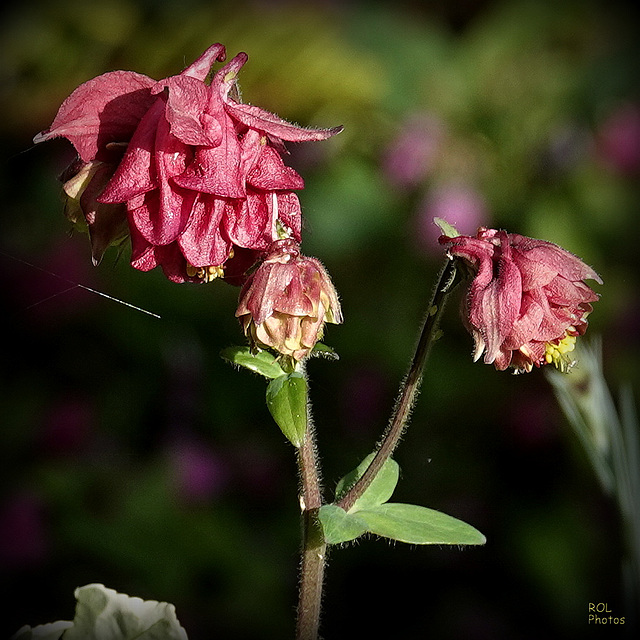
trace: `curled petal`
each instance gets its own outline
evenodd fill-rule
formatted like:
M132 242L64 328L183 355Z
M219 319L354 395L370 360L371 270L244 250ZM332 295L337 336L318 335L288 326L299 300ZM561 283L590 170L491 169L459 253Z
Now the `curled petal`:
M509 333L520 308L521 284L520 274L516 267L505 260L500 267L500 272L497 279L492 280L488 285L480 290L476 290L472 287L470 294L470 319L473 325L479 328L483 336L485 347L484 361L489 364L497 357L503 340Z
M212 81L212 93L217 94L224 104L224 108L230 116L247 127L261 131L277 139L294 142L315 141L324 140L343 131L343 126L327 129L319 129L303 128L288 122L274 114L252 105L239 103L232 99L229 95L230 90L236 80L237 74L249 57L244 53L240 53L225 66L217 72Z
M343 131L343 126L325 129L304 128L288 122L273 114L253 105L238 103L228 98L224 104L228 113L235 119L248 127L263 131L270 136L283 140L293 142L319 141L327 139Z
M218 61L223 62L226 58L226 49L224 45L217 43L210 46L199 58L182 71L181 75L195 78L201 81L205 80L212 66Z
M510 234L511 245L531 263L525 268L528 276L527 288L542 286L547 283L541 280L536 280L534 265L543 265L546 271L552 271L568 280L573 281L592 279L602 285L602 279L595 271L576 256L563 248L550 242L529 238L515 234Z

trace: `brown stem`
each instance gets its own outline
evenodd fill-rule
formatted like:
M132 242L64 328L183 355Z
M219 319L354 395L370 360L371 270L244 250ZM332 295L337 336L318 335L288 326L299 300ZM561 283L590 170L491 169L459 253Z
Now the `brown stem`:
M304 441L298 449L298 460L301 482L301 502L303 535L296 636L297 640L317 640L319 627L326 549L326 545L318 517L318 512L322 502L319 468L316 452L314 435L309 409L307 415L307 426Z
M400 393L392 418L374 458L362 476L358 480L337 503L343 510L348 511L369 486L387 460L392 454L398 444L407 425L410 413L419 389L424 368L431 346L438 336L437 329L438 322L443 309L447 294L451 291L456 274L455 260L448 260L442 270L430 304L427 313L421 333L409 371L401 386Z

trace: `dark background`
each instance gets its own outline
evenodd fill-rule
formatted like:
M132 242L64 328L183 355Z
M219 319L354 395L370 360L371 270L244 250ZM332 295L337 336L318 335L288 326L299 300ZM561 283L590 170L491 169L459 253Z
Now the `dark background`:
M430 219L437 214L471 234L480 223L557 242L592 264L604 279L588 333L602 336L606 374L612 390L638 381L638 178L640 170L637 15L623 4L584 2L467 1L420 3L156 2L105 0L92 2L28 2L4 7L0 29L0 137L2 146L0 260L4 323L0 393L0 568L4 610L0 632L8 636L22 626L73 618L73 588L94 581L141 598L171 601L190 638L285 638L293 636L299 539L296 469L293 450L274 426L264 405L264 380L223 363L219 351L244 340L233 315L238 291L225 283L174 285L155 272L138 273L113 249L98 268L92 268L87 237L68 233L56 177L74 155L63 139L33 148L32 136L49 125L61 101L81 82L112 69L132 69L156 78L176 74L213 42L225 43L230 58L242 49L250 58L239 77L244 99L303 125L346 127L330 141L293 147L290 162L305 176L303 250L325 262L341 295L346 323L329 327L325 339L341 356L339 363L316 359L308 367L327 498L339 478L371 451L387 421L442 257ZM471 360L471 343L453 303L447 310L412 423L396 456L403 472L394 500L427 505L467 521L488 536L483 548L421 548L368 538L330 552L323 620L324 638L377 637L391 625L399 638L601 638L603 630L588 626L588 602L607 602L617 616L627 615L620 579L621 537L616 505L602 491L541 370L515 377ZM160 320L80 288L78 283L163 316Z

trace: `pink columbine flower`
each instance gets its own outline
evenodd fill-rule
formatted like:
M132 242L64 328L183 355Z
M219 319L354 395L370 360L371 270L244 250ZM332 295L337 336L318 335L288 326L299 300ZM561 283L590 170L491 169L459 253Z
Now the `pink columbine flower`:
M338 133L342 129L304 129L261 109L238 101L236 78L248 55L240 53L205 82L213 64L226 58L224 45L214 44L180 74L158 81L132 71L112 71L82 84L63 102L50 128L34 137L36 143L65 136L77 149L80 159L68 180L83 173L82 187L91 191L82 203L83 190L76 183L70 186L88 223L92 239L94 263L100 260L105 247L114 240L113 221L121 221L124 204L132 246L132 266L145 271L161 266L168 278L179 283L187 280L200 282L224 275L227 264L239 249L262 253L277 239L286 235L300 240L301 216L299 200L294 192L305 185L297 172L283 163L284 142L320 141ZM101 218L108 217L111 222L103 225Z
M442 235L438 241L447 247L449 256L462 259L470 268L473 277L469 289L463 318L475 341L474 361L484 354L484 362L502 370L512 367L518 372L529 371L534 367L552 363L562 371L567 371L573 363L569 354L574 348L576 337L584 333L587 326L587 316L592 310L591 304L600 297L582 281L590 278L602 284L600 276L591 268L571 253L552 243L502 231L480 227L475 237Z
M242 289L236 314L252 344L260 348L271 348L283 355L298 360L306 357L322 335L325 322L342 323L342 316L337 294L328 274L318 259L302 256L298 245L293 239L284 239L273 243L259 267L250 275Z

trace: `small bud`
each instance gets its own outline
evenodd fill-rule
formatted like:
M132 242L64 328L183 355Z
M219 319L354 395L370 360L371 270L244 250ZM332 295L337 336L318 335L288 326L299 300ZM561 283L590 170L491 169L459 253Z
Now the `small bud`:
M318 259L302 256L298 245L292 238L273 242L263 262L249 277L242 290L236 315L239 319L247 336L254 347L272 349L297 361L307 356L322 335L325 322L342 323L342 316L337 294L328 274Z

